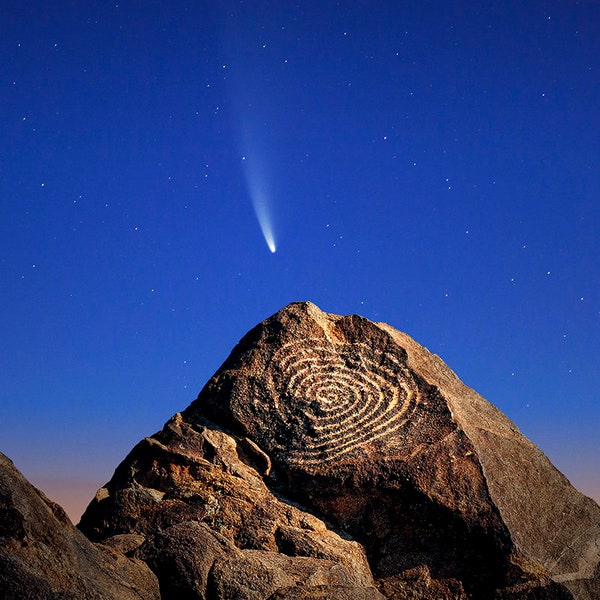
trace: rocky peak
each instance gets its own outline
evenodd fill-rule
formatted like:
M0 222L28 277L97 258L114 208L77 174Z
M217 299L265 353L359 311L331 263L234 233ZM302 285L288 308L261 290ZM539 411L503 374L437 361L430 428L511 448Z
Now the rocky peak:
M577 598L582 600L600 597L598 578L600 527L600 508L574 488L504 415L461 381L442 361L402 332L355 315L341 316L324 313L311 303L292 303L247 333L195 400L181 415L174 416L159 433L138 443L83 515L80 528L95 541L135 534L140 541L134 555L144 559L159 577L163 597L238 598Z

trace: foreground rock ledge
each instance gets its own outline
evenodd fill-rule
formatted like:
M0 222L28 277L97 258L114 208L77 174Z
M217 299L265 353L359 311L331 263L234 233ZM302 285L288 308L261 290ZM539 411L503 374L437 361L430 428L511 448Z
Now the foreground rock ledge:
M539 450L498 410L461 382L442 361L401 332L358 316L327 315L311 303L294 303L248 332L194 402L183 413L175 415L160 432L141 441L118 467L111 481L100 490L78 525L91 540L119 547L147 563L159 578L162 598L263 599L340 598L496 598L501 599L600 598L600 507L574 489Z

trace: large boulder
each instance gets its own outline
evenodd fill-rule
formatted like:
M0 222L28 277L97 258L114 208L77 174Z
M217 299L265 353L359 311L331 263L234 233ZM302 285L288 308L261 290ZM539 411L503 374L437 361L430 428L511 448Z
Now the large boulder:
M140 559L131 559L113 549L91 543L69 520L62 508L48 499L28 482L5 455L0 453L0 599L5 600L79 600L84 599L113 600L156 600L160 598L157 578Z
M173 417L159 433L138 443L83 515L80 527L95 542L134 534L141 542L133 554L147 561L160 580L163 598L403 598L599 599L600 507L577 491L500 411L463 384L439 358L394 328L359 317L326 314L310 303L295 303L285 308L247 333L189 408Z

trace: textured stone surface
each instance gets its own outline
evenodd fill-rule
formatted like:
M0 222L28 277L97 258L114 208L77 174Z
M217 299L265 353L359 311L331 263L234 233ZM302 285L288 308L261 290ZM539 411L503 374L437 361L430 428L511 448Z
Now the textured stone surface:
M165 426L161 432L139 443L117 470L110 484L101 489L83 517L80 526L91 539L108 544L123 544L140 538L125 534L143 536L144 542L133 551L133 555L143 559L160 578L162 598L233 598L256 599L267 598L282 588L342 586L361 594L367 588L373 598L379 597L363 549L358 543L344 539L329 529L321 520L274 495L253 465L258 464L262 472L266 460L248 440L236 439L213 426L186 423L178 413Z
M159 576L163 597L216 598L504 598L514 600L545 598L600 598L598 583L600 508L574 488L502 413L462 383L440 359L394 328L359 317L328 315L308 302L290 305L249 332L187 410L171 419L160 432L137 445L84 513L80 527L94 541L129 533L147 538L132 554L146 560Z
M151 600L160 598L157 579L143 562L129 558L109 548L93 544L72 525L63 510L26 481L8 458L0 453L0 597L4 600L20 600L27 598L38 600L98 599L131 600Z

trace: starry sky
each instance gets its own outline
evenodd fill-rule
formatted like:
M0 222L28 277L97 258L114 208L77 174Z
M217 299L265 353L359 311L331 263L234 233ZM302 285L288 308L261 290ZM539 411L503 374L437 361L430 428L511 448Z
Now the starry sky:
M132 446L190 403L246 331L291 301L310 300L328 312L358 314L394 325L443 358L462 379L508 415L582 491L600 501L600 370L600 5L594 1L540 1L156 2L31 2L1 3L0 22L0 309L0 448L31 481L64 506L74 520Z

